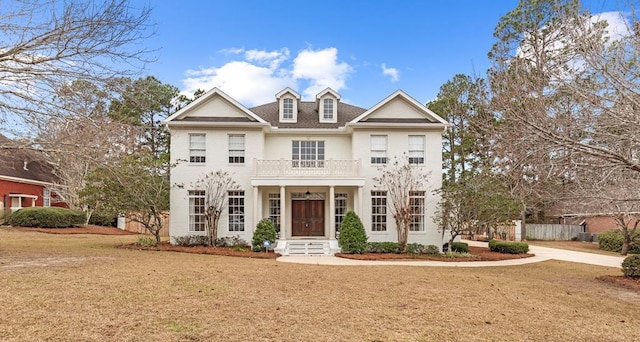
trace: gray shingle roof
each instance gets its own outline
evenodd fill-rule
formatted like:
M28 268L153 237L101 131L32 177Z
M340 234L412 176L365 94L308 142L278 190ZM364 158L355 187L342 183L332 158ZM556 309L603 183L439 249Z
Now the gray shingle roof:
M367 109L339 102L337 108L337 123L321 123L319 120L319 114L317 108L316 102L306 101L301 101L298 109L297 122L291 123L279 122L279 106L277 102L269 103L248 109L268 122L273 126L281 128L333 128L344 127L346 123L354 119L367 110Z
M53 168L50 164L46 162L44 158L40 152L33 150L17 148L17 144L13 141L1 135L0 136L0 162L0 175L5 176L38 181L52 183L57 181L57 177L53 174ZM26 163L26 171L25 168L25 161Z

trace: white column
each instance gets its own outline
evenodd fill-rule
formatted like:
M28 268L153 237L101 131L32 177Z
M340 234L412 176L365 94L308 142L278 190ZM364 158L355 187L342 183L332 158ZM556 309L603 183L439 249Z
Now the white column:
M362 217L363 211L363 188L364 187L360 186L358 188L358 197L357 202L358 200L357 207L357 215L360 217Z
M330 186L329 190L329 219L330 239L333 240L336 238L335 233L335 191L334 186Z
M286 207L285 194L286 196L285 188L286 187L282 186L280 188L280 239L282 240L286 240Z
M254 231L257 224L259 220L259 210L260 204L259 197L258 186L253 186L253 220L252 231Z

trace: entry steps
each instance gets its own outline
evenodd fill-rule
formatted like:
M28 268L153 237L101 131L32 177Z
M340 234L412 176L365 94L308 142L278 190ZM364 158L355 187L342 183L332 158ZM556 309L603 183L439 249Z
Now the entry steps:
M287 245L285 249L285 255L332 255L331 251L330 246L328 241L287 241Z

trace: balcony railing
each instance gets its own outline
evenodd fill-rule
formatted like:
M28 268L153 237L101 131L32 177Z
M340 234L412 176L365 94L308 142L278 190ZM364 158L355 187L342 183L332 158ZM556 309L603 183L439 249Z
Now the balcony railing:
M360 174L360 160L288 160L281 159L279 160L254 160L254 176L259 177L358 177Z

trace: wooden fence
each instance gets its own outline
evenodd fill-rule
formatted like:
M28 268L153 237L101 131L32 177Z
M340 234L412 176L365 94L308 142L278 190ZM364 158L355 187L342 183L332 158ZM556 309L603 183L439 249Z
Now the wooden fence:
M141 223L131 220L127 217L125 217L124 221L124 227L119 223L118 228L131 232L143 234L149 234L145 227ZM169 218L170 216L168 212L164 212L162 215L162 227L160 231L160 236L169 236Z
M578 237L578 234L584 231L583 227L580 225L558 224L532 224L528 223L526 226L526 238L529 240L571 240Z

